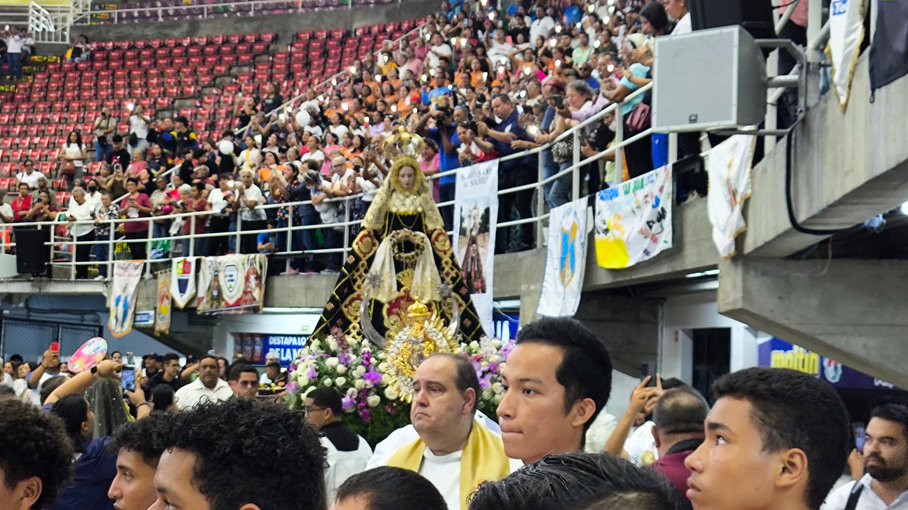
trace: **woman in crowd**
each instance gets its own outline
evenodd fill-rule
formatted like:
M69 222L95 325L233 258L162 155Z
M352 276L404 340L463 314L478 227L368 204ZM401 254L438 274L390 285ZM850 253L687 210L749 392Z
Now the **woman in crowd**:
M75 187L72 192L72 200L66 213L67 219L70 224L70 233L76 243L74 248L76 265L75 269L76 279L86 279L88 275L90 256L93 245L84 243L89 243L95 240L95 228L92 222L95 213L93 204L87 200L85 191L80 187Z
M74 182L81 179L84 173L84 166L87 159L87 152L82 140L81 133L75 130L68 133L66 142L60 152L61 167L60 172L67 182L67 190L71 190L74 186Z
M131 178L126 181L127 197L120 202L120 211L123 219L132 220L123 223L123 230L126 237L132 258L136 260L146 260L146 244L150 221L140 219L150 217L153 210L150 198L139 190L138 180Z

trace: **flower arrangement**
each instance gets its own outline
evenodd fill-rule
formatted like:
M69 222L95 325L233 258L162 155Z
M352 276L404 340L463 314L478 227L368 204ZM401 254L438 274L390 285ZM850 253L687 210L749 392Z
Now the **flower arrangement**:
M389 386L388 365L384 352L366 341L347 336L336 326L327 337L310 339L292 366L286 396L288 404L294 408L304 408L306 395L311 391L322 386L334 387L343 394L344 423L373 445L385 438L394 430L409 424L409 404L404 402L394 388ZM504 391L501 379L501 369L508 354L513 347L513 342L484 337L478 341L460 344L458 351L469 357L476 370L480 382L479 409L487 415L493 418Z

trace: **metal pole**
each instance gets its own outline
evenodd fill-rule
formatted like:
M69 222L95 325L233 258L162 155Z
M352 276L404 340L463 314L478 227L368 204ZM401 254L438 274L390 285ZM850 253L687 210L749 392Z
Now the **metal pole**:
M195 248L195 236L194 236L196 228L195 229L196 223L196 216L194 213L190 218L190 227L189 246L189 250L188 257L194 257L195 253L194 246ZM184 257L188 255L184 254Z
M109 220L110 222L108 245L107 256L104 262L107 267L107 279L110 279L112 276L112 267L111 258L114 254L115 246L115 238L114 234L116 228L113 220Z
M345 204L344 221L345 225L344 228L343 247L341 265L342 267L347 257L347 248L349 245L349 230L350 226L345 224L350 221L350 208L348 203L350 200L349 198L345 200Z
M536 244L538 248L542 245L543 235L543 229L542 216L544 215L545 199L545 186L543 182L545 178L544 173L545 173L543 153L541 152L537 154L537 191L536 214Z
M614 155L614 159L616 167L617 178L617 182L621 183L624 173L624 156L622 143L624 139L623 110L622 112L623 101L618 104L614 112L616 118L615 123L616 127L615 146L616 150Z
M293 204L288 205L287 220L288 222L285 234L286 236L286 245L285 252L292 252L293 224ZM285 261L285 272L288 272L290 269L291 259L292 255L288 255Z
M577 201L580 197L580 168L578 164L580 161L580 129L576 129L572 134L573 142L572 173L571 172L572 182L572 201Z

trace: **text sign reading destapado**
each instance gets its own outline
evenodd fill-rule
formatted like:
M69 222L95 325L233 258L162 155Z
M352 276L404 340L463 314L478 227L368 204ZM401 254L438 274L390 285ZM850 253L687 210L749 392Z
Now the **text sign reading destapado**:
M266 360L269 355L274 355L278 357L283 367L288 367L296 358L308 340L308 336L296 335L263 335L263 351Z

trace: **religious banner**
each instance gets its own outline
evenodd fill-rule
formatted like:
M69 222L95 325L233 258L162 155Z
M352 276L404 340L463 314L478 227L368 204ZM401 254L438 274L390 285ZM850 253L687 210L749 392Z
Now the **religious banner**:
M136 301L136 291L144 269L144 261L116 261L114 264L112 281L110 289L109 306L109 317L108 328L114 338L121 338L127 335L132 331Z
M262 254L252 254L250 255L230 255L204 258L199 268L199 294L197 298L197 312L202 313L237 313L261 311L264 301L264 289L267 264L267 257Z
M154 331L155 335L164 335L168 334L171 323L172 299L171 292L171 271L160 271L157 277L158 288L154 321Z
M654 257L664 250L672 247L672 174L670 166L663 166L648 173L622 183L615 187L600 191L596 196L595 209L595 242L597 262L600 267L607 269L624 269Z
M198 265L195 257L188 258L180 258L172 260L171 283L171 287L170 291L174 304L181 309L191 302L196 293L196 282Z
M493 293L494 253L498 206L497 189L498 161L490 161L458 169L458 177L456 185L454 215L454 249L455 257L459 265L464 283L471 294L471 298L486 334L491 336L493 332Z
M545 270L537 313L544 316L558 317L574 315L580 303L587 249L587 199L583 198L558 207L550 211L549 220L549 236Z
M756 137L749 135L734 135L710 150L706 164L709 178L708 215L712 227L712 237L721 257L731 258L735 255L735 237L747 229L742 211L744 202L751 196L751 167Z
M840 107L843 113L847 107L854 70L859 56L859 49L864 37L863 21L868 0L832 0L830 6L830 17L829 22L830 32L827 53L832 65L832 76L833 88L839 101Z

